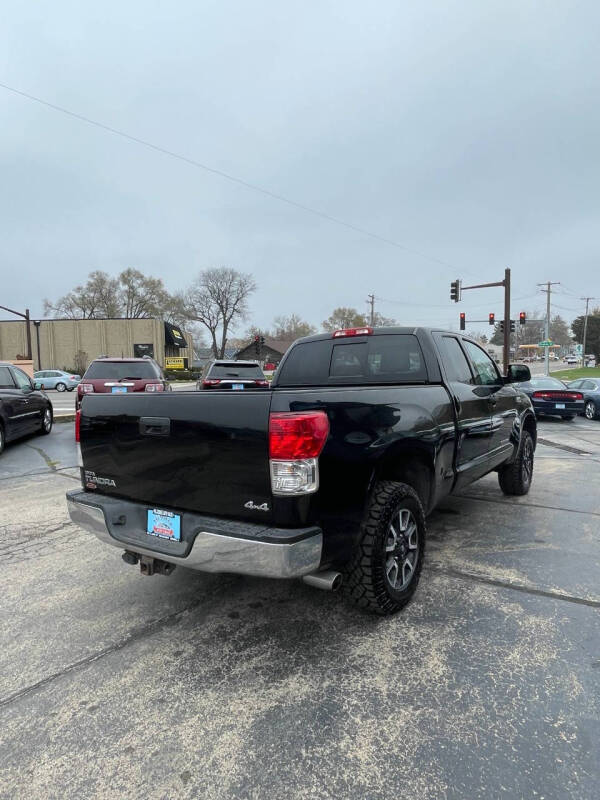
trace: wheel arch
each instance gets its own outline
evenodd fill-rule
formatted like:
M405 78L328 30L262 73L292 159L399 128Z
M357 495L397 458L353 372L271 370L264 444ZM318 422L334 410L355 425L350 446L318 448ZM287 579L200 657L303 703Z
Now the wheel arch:
M381 480L390 480L406 484L415 490L419 497L426 514L430 511L433 505L435 496L435 474L433 458L431 454L417 447L406 447L398 451L386 454L377 465L374 471L372 485Z

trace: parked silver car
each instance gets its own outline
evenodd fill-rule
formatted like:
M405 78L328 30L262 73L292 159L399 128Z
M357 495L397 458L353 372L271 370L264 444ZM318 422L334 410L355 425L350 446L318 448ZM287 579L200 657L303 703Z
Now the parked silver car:
M59 370L41 370L34 373L34 382L41 384L41 388L45 390L54 389L60 392L68 391L72 391L77 387L81 380L82 376Z

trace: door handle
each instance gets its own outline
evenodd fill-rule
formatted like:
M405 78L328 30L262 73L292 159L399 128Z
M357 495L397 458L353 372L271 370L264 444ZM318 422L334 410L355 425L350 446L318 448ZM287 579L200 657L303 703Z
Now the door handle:
M158 417L140 417L139 422L139 431L142 436L167 437L170 435L170 418Z

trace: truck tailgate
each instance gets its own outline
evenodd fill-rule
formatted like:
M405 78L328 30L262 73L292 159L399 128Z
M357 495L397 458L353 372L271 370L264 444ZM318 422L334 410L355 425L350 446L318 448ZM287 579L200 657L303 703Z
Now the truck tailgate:
M87 491L112 495L166 509L178 509L257 521L256 507L266 502L266 508L271 508L268 444L268 429L271 392L196 392L167 392L163 394L85 395L82 405L80 433L84 474L83 481ZM270 521L271 511L264 510L259 518L266 523ZM248 502L254 503L254 509L244 508Z

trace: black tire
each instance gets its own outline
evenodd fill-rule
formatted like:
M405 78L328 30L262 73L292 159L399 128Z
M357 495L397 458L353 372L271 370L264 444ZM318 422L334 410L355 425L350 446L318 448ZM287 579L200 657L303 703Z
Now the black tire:
M584 415L587 418L585 419L594 420L598 412L595 404L593 400L589 400L585 402Z
M3 424L0 421L0 456L4 450L5 446L5 436Z
M390 615L399 611L410 601L417 587L422 567L425 549L426 531L425 514L420 500L414 489L406 484L386 480L377 483L372 494L361 529L361 538L350 562L345 570L343 588L344 594L361 607L381 615ZM396 527L402 535L397 536ZM399 578L403 582L398 586ZM392 522L397 519L395 527Z
M512 463L500 468L498 472L499 485L504 494L520 496L525 495L529 492L533 476L534 456L534 451L533 440L528 431L522 430L521 439L517 455L515 459Z
M46 408L42 414L40 432L39 430L40 435L46 435L50 434L52 429L53 423L53 417L52 412L50 408Z
M71 392L75 390L73 389L76 387L69 387L68 386L67 391Z
M61 382L58 382L55 387L56 391L60 392L64 392L66 389L67 388L65 383Z

